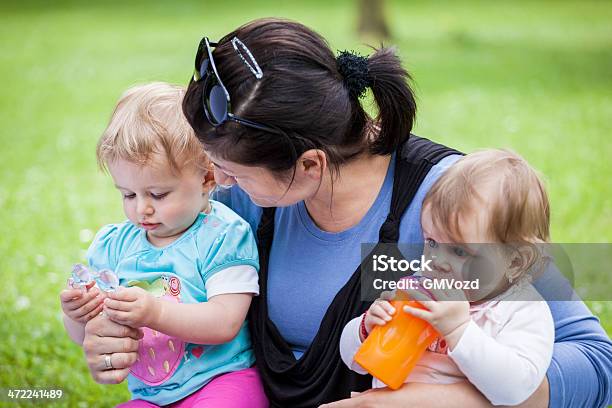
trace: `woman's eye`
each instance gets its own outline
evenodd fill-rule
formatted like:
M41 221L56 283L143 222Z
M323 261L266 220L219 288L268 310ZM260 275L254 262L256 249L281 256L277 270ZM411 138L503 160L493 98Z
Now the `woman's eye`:
M159 200L164 198L170 193L168 192L164 193L157 194L151 193L151 197L154 199Z
M426 244L431 248L435 248L439 245L438 244L435 240L429 238L426 240Z
M133 199L135 196L135 194L131 193L133 194L123 194L123 198L126 199Z

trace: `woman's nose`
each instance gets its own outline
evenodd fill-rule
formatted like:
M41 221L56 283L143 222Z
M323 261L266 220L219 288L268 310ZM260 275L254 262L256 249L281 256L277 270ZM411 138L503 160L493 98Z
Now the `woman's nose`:
M236 184L236 181L234 177L228 175L222 171L219 170L215 168L214 175L215 180L217 184L225 186L230 186Z

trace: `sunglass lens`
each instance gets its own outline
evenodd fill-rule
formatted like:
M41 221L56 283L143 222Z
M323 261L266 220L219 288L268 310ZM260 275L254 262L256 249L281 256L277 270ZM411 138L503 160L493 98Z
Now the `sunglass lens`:
M204 78L206 77L209 64L209 59L207 58L205 58L200 65L199 70L200 78Z
M214 85L211 89L209 97L209 107L212 118L211 118L216 124L220 124L224 122L227 118L228 112L227 100L226 95L223 89L220 85Z

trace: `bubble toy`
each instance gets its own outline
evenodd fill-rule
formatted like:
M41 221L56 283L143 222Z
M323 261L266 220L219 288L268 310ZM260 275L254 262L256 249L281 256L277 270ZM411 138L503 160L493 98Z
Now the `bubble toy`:
M70 286L74 288L86 288L86 286L94 280L99 289L105 292L111 292L116 290L119 285L119 279L115 272L109 269L104 269L97 271L82 264L78 263L73 266L72 272L69 281Z

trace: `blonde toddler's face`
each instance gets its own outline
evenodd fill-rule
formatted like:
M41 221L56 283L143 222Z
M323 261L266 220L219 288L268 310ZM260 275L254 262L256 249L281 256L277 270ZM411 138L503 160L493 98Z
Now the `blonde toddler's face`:
M143 166L121 159L108 164L108 168L117 189L121 192L125 214L129 220L137 226L146 230L148 240L155 246L164 246L174 241L186 230L191 226L201 211L208 206L208 193L210 188L205 181L205 172L192 166L184 169L178 175L172 172L168 165L161 159L155 160Z
M421 220L425 243L424 248L424 254L427 259L432 259L430 265L432 270L422 272L425 277L436 279L479 280L479 289L464 290L467 299L471 302L476 302L488 299L504 291L508 286L508 280L506 274L508 267L508 260L501 250L501 245L497 245L489 236L486 226L487 218L486 208L476 208L473 216L468 219L460 219L460 228L465 242L461 243L454 242L444 233L438 230L432 221L429 209L423 208Z

